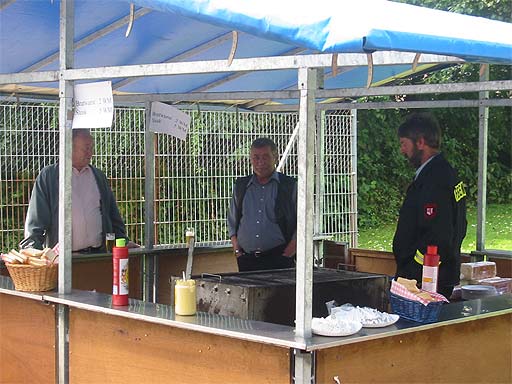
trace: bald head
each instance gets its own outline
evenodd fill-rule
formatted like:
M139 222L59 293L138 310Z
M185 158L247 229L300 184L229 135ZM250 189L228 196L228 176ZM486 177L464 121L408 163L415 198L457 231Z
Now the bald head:
M72 159L72 163L73 167L80 171L82 169L89 165L93 154L93 150L94 142L93 138L89 130L85 129L73 129L73 142Z

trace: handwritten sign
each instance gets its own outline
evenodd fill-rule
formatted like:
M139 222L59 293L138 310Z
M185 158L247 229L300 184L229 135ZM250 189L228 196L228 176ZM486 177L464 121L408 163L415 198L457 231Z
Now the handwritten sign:
M100 128L111 127L113 119L113 114L114 110L112 92L112 86L110 81L83 84L78 84L74 86L74 115L72 128Z
M185 140L189 129L191 119L189 115L172 106L158 102L153 102L151 105L151 116L149 130L153 132L166 133L176 137L182 140Z

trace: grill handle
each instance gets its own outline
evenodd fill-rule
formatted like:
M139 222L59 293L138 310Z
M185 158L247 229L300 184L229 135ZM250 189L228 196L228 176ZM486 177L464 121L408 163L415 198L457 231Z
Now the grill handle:
M206 277L215 277L219 279L219 282L223 281L222 280L222 276L217 274L203 273L201 274L201 278Z

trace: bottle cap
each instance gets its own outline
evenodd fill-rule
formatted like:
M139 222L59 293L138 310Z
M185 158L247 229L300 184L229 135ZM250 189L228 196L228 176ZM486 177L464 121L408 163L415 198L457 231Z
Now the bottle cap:
M116 247L125 247L126 245L126 239L124 238L119 238L117 239L116 240Z
M437 246L433 245L428 245L427 248L427 254L429 254L436 255L437 253Z

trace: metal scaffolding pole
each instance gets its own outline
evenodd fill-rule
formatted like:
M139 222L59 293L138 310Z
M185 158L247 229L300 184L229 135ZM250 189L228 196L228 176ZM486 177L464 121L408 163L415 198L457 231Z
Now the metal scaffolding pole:
M478 184L477 207L477 229L476 250L481 251L485 250L485 223L486 219L487 171L488 137L488 124L489 110L487 106L480 105L479 110L479 149L478 172ZM489 65L481 65L480 81L489 81ZM489 98L489 91L479 92L479 100L481 101Z
M71 292L72 282L72 235L71 231L72 221L71 217L72 207L71 179L72 175L72 133L73 107L73 82L60 77L59 86L60 107L59 112L59 237L59 253L58 290L59 294L66 294ZM60 42L59 53L61 74L74 65L74 47L73 43L74 33L74 0L62 0L60 4ZM69 342L68 338L69 322L69 307L59 304L57 308L57 375L58 383L65 384L69 383Z
M145 134L145 192L144 190L145 197L144 204L145 214L144 227L145 231L144 240L144 245L147 250L152 250L154 246L155 233L154 228L154 197L155 175L155 133L146 129ZM149 254L145 254L143 258L143 269L144 273L143 288L143 300L149 302L156 302L156 278L157 258L153 255ZM149 127L151 118L151 102L145 102L145 127Z
M314 227L313 223L314 207L314 160L315 146L314 139L316 131L315 114L315 93L317 86L317 70L313 68L299 68L298 75L298 85L300 93L299 128L298 155L298 198L297 231L296 302L296 327L295 331L297 336L306 338L311 337L313 267L313 235ZM310 383L314 369L312 355L307 353L296 353L295 358L295 383Z

